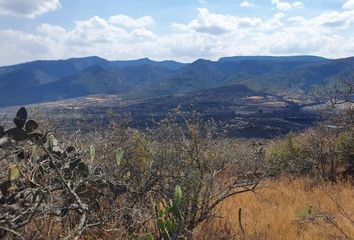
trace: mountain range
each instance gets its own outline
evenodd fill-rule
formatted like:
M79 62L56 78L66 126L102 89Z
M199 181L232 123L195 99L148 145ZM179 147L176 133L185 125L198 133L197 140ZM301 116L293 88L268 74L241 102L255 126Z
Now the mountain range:
M242 56L238 57L227 57L214 61L200 59L190 63L181 63L174 61L154 61L147 58L128 61L109 61L99 57L72 58L66 60L36 61L10 66L0 67L0 107L45 102L79 97L98 94L114 94L126 99L136 99L165 96L173 94L187 93L236 85L241 85L253 91L277 95L283 95L304 96L314 88L320 85L326 85L334 81L342 75L354 74L354 57L339 59L330 59L314 56L286 56L282 57L260 56Z

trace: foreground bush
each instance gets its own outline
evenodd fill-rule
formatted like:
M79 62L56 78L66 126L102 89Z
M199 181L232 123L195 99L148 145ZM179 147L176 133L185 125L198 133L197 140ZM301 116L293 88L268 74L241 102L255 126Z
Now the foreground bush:
M95 166L90 164L82 153L73 146L58 145L58 141L50 131L45 133L35 132L38 127L37 123L32 120L27 121L27 112L25 108L21 108L14 119L15 127L2 132L1 141L2 154L1 159L2 166L8 166L8 176L4 176L0 184L1 189L0 204L0 237L15 235L19 237L30 238L42 237L40 233L29 232L23 231L28 225L35 224L57 217L63 224L62 231L58 235L66 239L73 239L80 235L88 228L104 224L118 209L104 210L102 206L113 202L116 197L127 192L126 186L120 185L106 179L101 171ZM46 225L42 227L46 230Z
M253 191L264 176L258 169L242 164L230 141L218 136L213 122L201 123L196 114L193 120L186 120L184 125L172 120L163 121L158 128L152 132L144 134L113 122L106 131L96 132L82 136L77 131L72 137L62 136L52 129L45 131L38 130L38 125L34 120L27 121L27 110L21 107L14 120L15 127L8 130L0 127L1 151L1 167L6 167L8 174L1 176L0 215L0 233L2 237L12 238L39 239L56 237L68 239L76 239L81 236L92 236L99 235L108 238L144 238L167 239L190 238L198 225L213 216L215 210L224 200L241 193ZM176 198L176 189L179 201L170 201Z

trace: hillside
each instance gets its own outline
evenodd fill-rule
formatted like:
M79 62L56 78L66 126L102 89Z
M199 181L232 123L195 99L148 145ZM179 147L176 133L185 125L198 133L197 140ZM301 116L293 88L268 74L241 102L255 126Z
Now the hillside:
M0 107L43 102L79 97L94 94L115 94L127 99L137 99L147 97L156 97L179 93L186 93L236 84L246 86L251 90L264 92L276 95L292 95L297 96L305 94L318 85L324 85L334 80L340 75L354 72L354 58L331 60L313 56L271 57L234 57L222 58L217 61L210 61L201 59L189 64L185 64L172 61L153 61L147 58L129 61L109 61L98 57L76 58L66 60L50 61L38 61L0 68L0 90L2 94Z

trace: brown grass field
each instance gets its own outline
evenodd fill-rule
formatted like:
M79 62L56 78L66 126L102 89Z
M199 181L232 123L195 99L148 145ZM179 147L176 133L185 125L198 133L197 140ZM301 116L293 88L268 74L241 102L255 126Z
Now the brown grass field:
M194 231L193 239L198 240L309 240L354 240L354 185L350 183L332 183L314 184L314 180L302 179L282 179L280 180L265 180L256 191L238 195L225 201L216 209L214 217L203 223ZM52 236L61 236L61 230L48 219L47 223L42 222L28 227L47 233L48 238L43 238L42 233L26 239L57 239ZM128 239L120 236L119 232L103 232L97 229L91 229L78 239ZM239 209L242 208L241 221L243 232L240 226ZM143 234L135 239L145 239ZM117 222L117 227L121 224ZM42 229L37 228L42 225Z
M264 182L260 189L255 193L248 193L236 196L222 203L217 210L213 219L199 227L195 233L195 239L230 239L265 240L294 240L292 239L316 240L354 239L354 186L348 183L335 183L337 184L326 183L318 185L314 185L312 180L294 179L284 179L280 180L269 180ZM243 231L241 230L239 218L239 209L242 208L241 220Z

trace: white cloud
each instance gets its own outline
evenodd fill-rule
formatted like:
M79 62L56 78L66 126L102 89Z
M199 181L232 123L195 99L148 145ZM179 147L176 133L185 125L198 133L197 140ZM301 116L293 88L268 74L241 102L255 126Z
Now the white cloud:
M279 0L273 0L271 1L272 5L274 5L278 10L283 11L288 11L292 9L292 7L290 3L286 2L282 2Z
M122 16L120 18L128 21L118 24L111 19L117 20L115 17L106 19L96 16L89 19L76 21L72 29L66 29L60 26L51 25L46 23L38 26L36 34L30 34L19 31L7 30L0 31L0 54L2 57L0 60L0 65L38 59L53 59L73 57L78 56L97 55L111 59L120 58L128 59L138 57L145 57L148 52L157 49L156 54L159 48L155 34L144 26L153 23L152 17L146 17L135 19Z
M189 23L185 25L183 24L174 23L173 26L181 30L190 31L194 31L200 33L208 34L213 35L221 35L229 33L237 30L238 29L254 27L258 25L262 25L263 21L259 18L249 17L241 17L211 13L208 9L204 8L199 8L198 11L199 13L197 18L193 20Z
M145 16L141 18L135 19L125 15L117 15L115 16L111 16L108 21L109 21L109 23L120 25L127 28L138 28L147 27L153 24L154 22L153 18L150 16Z
M324 13L316 17L315 17L309 21L308 25L312 25L314 27L324 27L330 31L334 31L334 27L340 30L346 30L350 29L353 25L354 21L354 10L348 10L350 11L339 12L335 11L329 12Z
M159 60L168 59L173 59L181 61L192 61L198 58L216 59L223 56L240 55L276 55L307 54L320 55L333 58L354 55L354 32L350 30L354 27L354 10L333 11L320 14L311 18L300 16L293 16L288 19L284 13L277 13L268 18L244 17L233 15L226 15L212 12L205 8L200 8L194 19L186 23L173 23L170 33L158 34L152 31L154 19L150 17L133 18L121 15L105 19L97 16L87 19L74 22L74 26L70 28L47 24L42 24L37 27L37 32L30 34L22 31L6 30L0 30L0 65L10 64L37 59L53 59L97 55L109 59L134 59L144 57L148 57ZM118 23L112 19L119 19Z
M354 0L348 0L343 4L343 8L346 9L354 9Z
M59 0L0 0L0 15L6 15L18 17L34 18L41 15L51 11L54 11L62 7L61 6Z
M304 4L302 2L296 1L298 2L295 2L292 4L293 8L298 9L300 9L304 7Z
M4 30L0 32L0 53L1 57L0 62L1 65L7 65L15 63L29 61L37 59L47 59L50 57L48 56L55 57L49 53L51 44L45 42L37 36L18 31L10 30Z
M65 34L66 34L66 30L63 28L59 26L50 25L50 24L45 23L40 25L37 28L38 33L42 34L40 35L45 35L53 37L57 37L59 38Z
M287 19L288 22L299 23L307 21L305 20L307 19L301 16L294 16L296 17L291 17Z
M245 8L251 8L255 6L255 4L249 1L243 1L240 5L240 7Z
M232 30L236 26L236 22L234 18L230 16L231 17L219 14L211 14L208 9L204 8L199 8L198 11L199 13L197 18L193 20L188 24L187 25L179 24L175 24L174 26L181 29L188 30L193 30L197 32L206 33L217 35L223 34L228 32Z
M303 6L304 6L302 2L297 1L293 3L291 3L279 0L271 0L272 5L276 7L275 8L281 11L285 11L283 12L289 11L293 9L296 9L303 8Z

